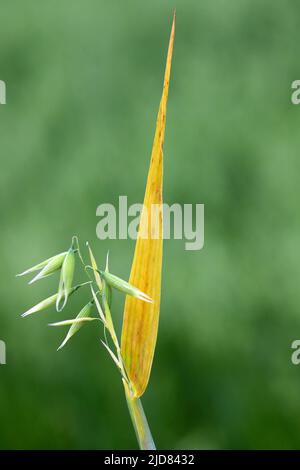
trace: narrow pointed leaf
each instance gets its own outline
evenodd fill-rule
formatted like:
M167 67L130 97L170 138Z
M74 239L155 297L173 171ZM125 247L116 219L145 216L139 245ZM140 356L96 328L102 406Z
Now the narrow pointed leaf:
M168 94L175 28L175 15L174 15L168 51L162 96L159 108L148 176L144 200L144 206L141 216L139 230L129 282L151 297L153 303L141 302L133 297L127 297L125 304L121 344L121 351L126 370L137 397L141 396L145 391L149 378L155 349L159 318L161 286L162 251L162 216L161 212L162 204L163 169L163 148ZM157 218L151 219L151 205L155 205L159 209Z

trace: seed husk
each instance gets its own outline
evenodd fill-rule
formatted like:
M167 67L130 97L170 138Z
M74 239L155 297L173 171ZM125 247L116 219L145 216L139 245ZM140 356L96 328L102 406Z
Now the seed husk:
M131 284L124 280L108 272L104 271L99 271L102 277L108 285L109 286L117 290L126 294L137 298L144 301L144 302L148 302L151 303L152 299L146 294Z
M20 316L25 317L34 313L36 313L45 309L53 305L55 305L56 302L58 297L58 293L57 293L40 302L33 307L28 310ZM80 286L80 285L73 287L69 290L68 294L69 296L73 294Z
M92 311L93 309L94 301L91 301L83 307L72 323L70 328L65 338L61 344L58 348L58 350L62 349L67 343L70 339L73 336L77 333L86 321L97 320L99 319L95 318L91 318ZM60 324L66 323L64 322L60 322ZM56 325L54 324L53 326L57 326L57 323Z
M19 274L15 275L18 277L26 275L31 273L42 269L48 264L55 258L58 256L65 255L68 253L66 252L62 253L61 253L58 255L53 256L32 267Z
M71 247L68 252L63 262L61 273L58 295L56 302L56 308L58 312L62 311L66 304L68 299L69 292L71 288L73 280L75 264L75 250Z
M37 281L46 277L47 277L52 274L59 270L62 266L65 258L67 254L67 252L65 252L60 254L53 257L43 268L28 284L32 284Z

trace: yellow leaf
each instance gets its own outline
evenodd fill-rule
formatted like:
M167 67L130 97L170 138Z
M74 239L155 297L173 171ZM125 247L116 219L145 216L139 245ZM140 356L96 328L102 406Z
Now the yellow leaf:
M161 286L162 252L163 237L162 230L162 215L161 211L162 205L163 163L163 148L168 94L174 38L175 28L175 13L174 15L169 44L162 95L159 108L148 176L144 200L144 206L141 216L139 230L129 282L152 298L153 303L145 303L136 298L127 296L125 304L121 344L121 351L126 370L136 397L140 397L144 392L148 383L155 349L159 319ZM151 217L151 209L155 204L159 209L158 217Z

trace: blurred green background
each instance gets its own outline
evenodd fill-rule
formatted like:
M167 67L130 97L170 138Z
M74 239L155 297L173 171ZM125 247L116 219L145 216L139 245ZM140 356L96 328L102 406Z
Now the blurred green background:
M291 363L291 342L300 338L299 286L300 268L299 234L300 108L291 104L291 81L300 78L299 44L300 6L296 0L281 2L253 0L115 1L86 0L45 2L16 0L1 3L0 36L0 78L7 83L7 105L0 107L1 196L0 337L7 345L7 365L0 367L0 448L5 449L125 449L137 448L119 376L99 341L99 331L94 324L86 326L63 351L55 352L66 331L47 327L47 323L63 318L52 309L23 321L19 314L56 290L57 275L28 288L24 279L14 278L16 273L68 247L73 233L91 242L99 263L103 264L109 248L111 271L128 279L135 241L99 241L96 236L96 207L103 202L117 203L119 195L128 195L129 203L142 202L160 94L173 8L177 7L177 24L166 132L164 198L167 203L205 203L205 245L203 251L184 251L184 241L165 241L161 320L156 354L150 384L143 401L157 445L162 449L289 449L300 448L300 368ZM87 298L83 290L71 299L66 316L76 315ZM121 323L123 296L115 294L113 303L115 320Z

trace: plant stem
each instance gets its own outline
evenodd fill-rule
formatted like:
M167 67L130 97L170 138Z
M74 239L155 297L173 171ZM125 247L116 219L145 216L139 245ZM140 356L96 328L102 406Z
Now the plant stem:
M149 426L144 412L140 398L134 398L126 382L123 379L124 388L129 411L138 442L139 446L141 450L156 450L156 449Z
M106 283L105 279L100 279L104 286L99 286L96 275L96 282L102 295L102 304L104 311L105 320L104 324L106 329L108 330L115 347L117 356L115 359L121 374L129 411L140 449L143 450L156 450L156 449L148 423L140 399L135 397L132 391L132 386L126 372L117 335L116 334L112 317L109 303L107 299L105 287ZM101 277L101 272L99 272L92 252L89 246L89 248L92 265L91 269ZM80 258L82 259L79 248L79 242L78 244L78 250ZM111 352L106 340L106 345L109 351Z

